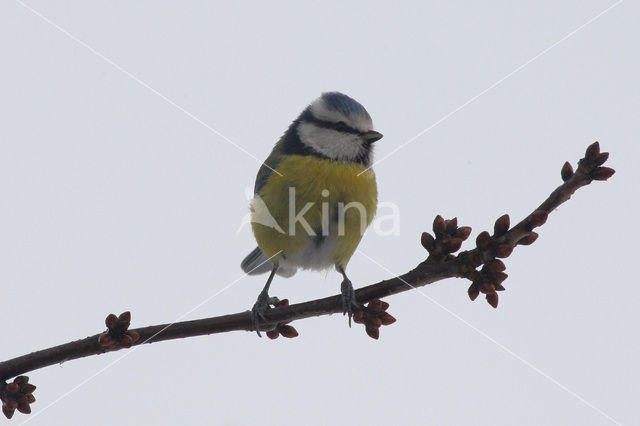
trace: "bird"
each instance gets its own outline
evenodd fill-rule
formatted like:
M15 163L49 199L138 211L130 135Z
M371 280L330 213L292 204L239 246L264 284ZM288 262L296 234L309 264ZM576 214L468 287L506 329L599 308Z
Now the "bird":
M354 308L359 308L352 282L347 276L346 267L376 213L378 192L375 174L372 169L373 144L382 138L382 134L374 130L371 116L361 104L344 93L326 92L309 104L289 126L259 170L255 181L254 196L250 204L252 230L258 246L241 261L241 269L248 275L269 274L266 283L251 310L252 327L260 337L260 321L266 321L265 313L279 302L278 298L269 296L269 288L276 274L286 278L293 276L298 269L323 270L334 268L342 276L341 295L343 314L348 314L349 327Z

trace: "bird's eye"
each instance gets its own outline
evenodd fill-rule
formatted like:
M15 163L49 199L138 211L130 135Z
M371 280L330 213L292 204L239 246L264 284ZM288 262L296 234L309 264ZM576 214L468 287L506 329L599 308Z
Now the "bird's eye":
M335 130L337 130L343 132L352 132L352 128L345 123L343 122L339 122L334 125Z

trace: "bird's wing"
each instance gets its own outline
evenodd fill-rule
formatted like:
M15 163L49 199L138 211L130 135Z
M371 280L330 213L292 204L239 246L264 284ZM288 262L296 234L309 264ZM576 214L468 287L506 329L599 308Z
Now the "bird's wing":
M254 194L257 195L267 182L269 178L274 172L277 168L283 158L282 150L283 146L283 141L281 140L277 142L268 158L264 161L258 172L255 183L254 190Z
M260 249L261 248L257 247L250 253L249 253L241 263L241 267L243 271L249 275L256 275L268 272L273 269L273 264L267 257Z
M242 270L248 275L257 275L269 272L273 269L273 264L266 255L262 252L260 248L256 247L251 253L245 257L241 264ZM297 268L292 266L280 266L277 271L277 275L288 278L296 274Z

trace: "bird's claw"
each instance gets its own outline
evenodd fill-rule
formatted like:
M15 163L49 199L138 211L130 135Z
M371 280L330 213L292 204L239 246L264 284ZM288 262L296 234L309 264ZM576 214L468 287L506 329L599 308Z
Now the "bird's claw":
M259 328L261 320L266 322L266 318L264 315L270 308L273 304L273 306L277 305L281 301L276 297L269 297L268 293L264 292L261 292L256 302L251 310L251 319L253 328L257 333L259 337L262 337Z
M348 316L349 327L351 327L351 322L353 314L353 307L358 308L360 307L356 299L355 292L352 284L350 280L346 276L341 285L341 297L343 309L343 315L347 314Z

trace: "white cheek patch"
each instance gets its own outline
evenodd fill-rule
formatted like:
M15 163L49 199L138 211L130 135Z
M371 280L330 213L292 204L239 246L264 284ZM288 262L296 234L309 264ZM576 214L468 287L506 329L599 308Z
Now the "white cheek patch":
M362 143L358 135L345 133L330 129L319 127L311 123L301 123L298 127L298 134L302 142L319 153L324 155L329 158L337 160L353 160L359 157L363 150Z
M314 117L324 121L335 123L342 122L362 132L373 130L373 126L371 118L361 115L351 116L347 116L337 111L328 109L323 99L321 98L311 104L310 110Z

